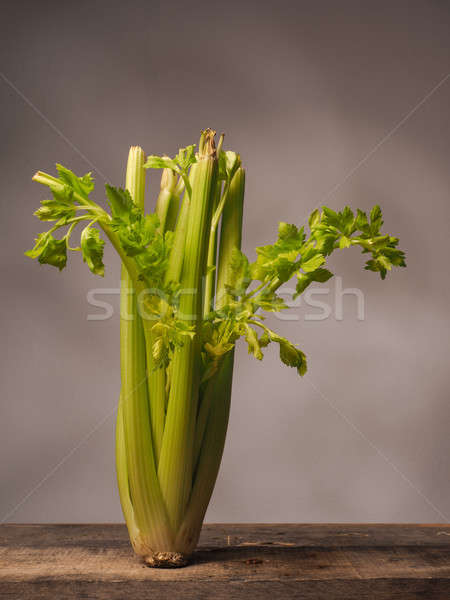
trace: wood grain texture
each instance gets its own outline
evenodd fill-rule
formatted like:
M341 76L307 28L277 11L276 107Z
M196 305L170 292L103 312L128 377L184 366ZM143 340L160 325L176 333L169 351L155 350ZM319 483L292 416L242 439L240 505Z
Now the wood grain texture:
M0 525L0 598L5 599L79 598L114 600L160 598L195 600L229 598L250 600L287 598L364 600L425 598L448 599L450 595L450 527L443 525L299 525L295 524L265 525L250 524L244 525L225 524L204 526L199 547L190 566L173 570L149 569L132 554L125 526L113 524L100 525Z

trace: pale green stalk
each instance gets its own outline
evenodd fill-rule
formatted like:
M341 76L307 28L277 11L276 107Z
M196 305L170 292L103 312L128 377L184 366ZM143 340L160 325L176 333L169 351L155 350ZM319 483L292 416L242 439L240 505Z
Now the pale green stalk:
M198 541L204 516L212 494L219 470L223 452L228 424L230 406L234 355L230 352L226 355L218 372L214 377L213 391L211 395L212 403L199 461L195 475L195 479L187 510L176 538L175 545L187 553L192 552Z
M167 271L165 275L165 284L172 282L180 282L184 258L184 251L189 214L190 200L189 194L185 191L175 227L173 243L169 259L169 263ZM189 179L191 183L191 188L195 176L196 164L193 164L189 174Z
M194 446L194 462L193 460L194 470L198 462L202 446L211 404L213 401L214 395L216 392L215 375L208 380L204 386L203 393L200 392L199 401L200 403L196 423Z
M234 248L241 249L242 234L243 204L245 188L245 172L243 168L239 167L234 175L230 185L229 198L223 209L220 239L219 256L219 264L217 272L217 284L216 307L218 310L231 301L231 297L227 294L225 286L231 283L229 267L233 250Z
M155 465L157 469L160 457L165 421L166 399L166 376L165 369L161 367L155 369L152 352L154 337L151 332L147 332L146 337L146 353L148 369L148 386L150 410L150 418L151 434L153 445Z
M245 170L240 167L234 175L228 190L228 200L224 203L221 227L217 280L217 293L215 301L215 308L219 309L232 299L226 292L226 285L231 284L231 274L229 267L234 247L240 250L242 235L243 205L245 186ZM206 428L211 403L215 392L214 381L209 380L205 389L197 418L194 460L194 466L197 462Z
M153 347L155 336L150 329L156 322L152 320L144 323L146 337L147 361L149 374L148 383L150 406L151 428L154 453L157 467L160 456L165 423L166 409L166 369L161 367L156 368L153 353ZM163 235L168 230L173 229L179 205L179 197L176 192L177 176L171 169L164 169L161 179L160 192L156 204L156 212L160 221L159 231Z
M140 546L140 533L137 524L131 500L129 485L128 474L126 446L123 418L123 409L122 400L120 396L118 407L116 426L116 470L119 494L121 505L127 526L132 545L136 553L142 554L142 549Z
M159 480L173 530L177 531L184 515L191 490L193 463L193 445L198 399L200 346L197 333L193 339L186 337L182 347L175 347L171 368L172 378L162 447L158 471ZM213 132L207 131L201 139L192 188L184 251L184 261L181 282L180 318L199 327L202 311L201 280L203 273L206 252L207 234L217 167L217 160L214 145Z
M103 209L91 201L75 193L74 195L79 202L99 215L98 222L122 260L121 301L124 305L123 314L136 315L136 320L143 324L139 313L145 314L145 308L142 304L147 292L145 283L141 280L135 261L124 252L118 237L110 225L111 218ZM126 186L133 198L138 198L137 203L144 209L145 173L141 164L144 159L144 154L141 148L131 147L127 170L127 177ZM158 461L164 425L165 415L160 408L166 404L161 399L161 393L153 393L153 420L150 420L156 465ZM144 321L145 350L147 354L151 353L152 345L151 341L150 328L153 322ZM38 172L33 179L49 186L48 180L54 180L56 187L61 185L59 181L51 176ZM159 379L163 379L157 389L165 390L165 381L160 372L155 378L147 377L147 384L149 388L154 388ZM149 361L147 356L146 363L146 377ZM133 164L134 159L139 162L138 166ZM172 200L169 205L173 206L175 202Z
M127 457L126 461L130 494L136 523L140 533L140 546L144 552L150 554L155 550L171 550L172 535L157 476L151 435L146 362L146 347L142 322L137 310L137 304L133 289L133 283L127 270L124 266L122 272L121 313L121 361L122 389L121 393L124 429L124 443ZM144 154L140 148L131 148L127 168L126 186L136 204L143 207L144 198L145 173L143 168Z
M160 190L156 204L156 214L158 215L160 223L160 230L163 234L166 231L174 229L175 222L178 211L180 199L176 191L177 181L177 176L173 170L167 168L163 170L161 181Z
M191 550L195 547L206 510L213 490L220 466L228 424L231 394L234 358L234 349L225 355L217 373L207 382L196 424L196 467L192 492L188 508L176 541L177 545L187 544ZM245 171L239 167L232 180L227 201L223 208L218 262L216 308L221 308L228 299L225 286L232 283L232 274L229 267L233 249L241 247L244 192L245 190Z
M216 185L216 190L213 203L213 216L211 223L209 235L207 259L206 269L203 314L205 317L213 308L213 302L216 278L217 241L217 230L218 220L214 220L215 212L219 204L219 200L221 200L222 182L218 181ZM222 196L222 199L226 195L228 187L226 186Z

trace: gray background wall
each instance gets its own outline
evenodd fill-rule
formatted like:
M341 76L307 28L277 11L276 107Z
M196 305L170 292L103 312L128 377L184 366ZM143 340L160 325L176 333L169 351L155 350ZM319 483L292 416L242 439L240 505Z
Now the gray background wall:
M205 125L227 132L227 147L239 150L248 169L244 249L251 255L255 246L272 240L278 219L300 224L312 209L324 202L333 207L382 205L389 230L400 236L410 266L383 281L362 269L362 258L356 251L338 255L331 260L345 287L361 288L365 298L365 321L357 320L354 298L345 298L343 320L304 321L307 313L318 312L304 306L292 311L300 320L272 323L300 344L309 357L310 373L303 381L280 363L274 349L258 364L239 347L230 428L222 469L207 517L208 521L445 521L449 514L449 280L448 276L450 101L449 35L450 7L446 1L289 2L50 2L4 2L0 38L3 69L1 124L2 341L1 372L1 518L11 521L121 521L114 469L114 409L119 391L118 314L106 322L88 322L87 292L94 287L117 287L120 263L108 248L104 281L92 276L76 255L62 274L23 257L41 226L32 214L45 192L30 180L35 169L51 170L58 161L81 173L94 169L79 154L83 154L113 184L122 184L128 146L140 143L148 153L174 152L179 146L194 142ZM328 299L334 311L332 279ZM101 200L102 177L95 196Z

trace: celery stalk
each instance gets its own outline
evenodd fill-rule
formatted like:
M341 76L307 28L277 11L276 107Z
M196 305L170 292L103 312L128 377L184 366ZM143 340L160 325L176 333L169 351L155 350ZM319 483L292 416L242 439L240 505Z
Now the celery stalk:
M180 318L192 324L197 328L193 339L187 338L182 346L175 348L171 368L172 376L163 441L158 469L158 476L172 527L175 532L181 523L191 491L193 462L193 453L199 382L199 349L198 328L200 324L202 306L201 279L203 274L207 240L206 235L211 211L212 193L214 189L217 165L217 160L214 145L213 132L207 131L203 137L199 146L199 155L194 174L184 250L184 260L181 281L183 294L180 301Z
M189 194L185 192L176 223L175 229L173 246L170 254L168 267L165 276L165 283L166 285L172 282L180 282L183 264L184 262L184 250L188 225L189 211L191 200ZM191 168L191 169L189 178L192 186L197 165L195 163Z
M221 461L228 424L231 395L234 355L234 348L223 359L218 372L207 383L200 407L196 425L195 463L196 467L193 489L186 515L176 541L196 544L200 527L214 487ZM218 262L216 307L221 308L227 299L226 288L231 282L231 274L230 265L233 249L241 249L243 208L245 185L245 172L243 168L238 168L230 184L227 201L224 206L222 218Z
M164 232L169 230L173 230L179 206L179 196L176 190L177 182L177 176L171 169L164 169L161 179L160 192L157 199L156 206L156 214L158 215L160 223L160 230Z
M233 249L240 250L241 246L244 195L245 189L245 171L241 166L234 175L229 188L227 201L224 205L222 218L217 275L217 285L216 308L221 309L229 300L229 296L226 291L226 286L231 284L230 273L230 265ZM197 464L207 424L211 404L216 393L213 381L209 381L204 392L197 419L194 458L194 464ZM232 377L232 368L228 367L230 373L228 377Z
M245 170L240 166L234 175L230 185L229 196L228 200L225 204L223 211L221 228L219 254L219 265L217 271L217 290L216 307L220 309L230 300L230 296L226 291L226 285L231 283L229 267L234 247L241 250L243 211L243 205L245 189Z
M211 223L209 235L205 279L205 290L203 308L203 315L206 316L213 308L213 304L216 279L217 238L217 228L218 222L211 218ZM213 217L221 197L222 185L222 181L217 182L213 200L212 213ZM227 194L227 188L224 189L223 195Z
M140 545L140 532L137 525L130 494L129 482L128 475L127 458L125 443L125 436L123 418L123 411L122 398L119 399L116 426L116 467L118 487L121 505L127 526L132 545L136 553L142 554L143 550Z
M142 321L137 310L137 302L133 292L133 283L127 270L123 266L121 285L121 367L122 381L121 404L123 415L124 434L122 438L119 434L119 441L124 444L127 459L126 465L135 523L139 531L138 545L142 553L151 555L155 548L159 550L171 550L172 534L157 477L150 426L150 417L147 382L146 357L146 348ZM145 173L143 168L144 154L140 148L131 148L127 168L126 186L137 206L144 206Z
M217 477L222 457L228 424L230 407L234 352L230 352L224 358L218 373L214 376L214 380L212 384L211 395L212 404L209 413L207 427L204 436L200 458L196 469L195 478L188 506L182 523L179 529L175 543L177 547L182 547L188 555L195 547L198 541L204 516L212 494Z
M150 408L151 429L156 466L159 462L165 422L166 402L166 374L165 369L156 367L153 355L153 345L156 338L150 329L154 322L144 324L146 328L146 339L147 363L149 372L148 385ZM163 234L168 230L173 229L174 223L179 205L179 197L176 192L177 176L172 170L165 168L162 173L160 189L156 204L156 213L159 219L159 231Z

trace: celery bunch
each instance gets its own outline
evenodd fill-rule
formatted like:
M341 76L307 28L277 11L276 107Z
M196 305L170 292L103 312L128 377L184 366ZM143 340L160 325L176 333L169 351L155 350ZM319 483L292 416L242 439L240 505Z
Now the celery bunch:
M95 185L90 174L79 177L61 165L57 165L57 178L38 171L33 179L49 187L52 195L35 213L40 220L54 222L50 230L38 236L34 248L25 254L44 264L65 268L68 250L79 251L93 274L104 275L102 232L117 251L122 261L121 292L121 388L116 431L116 464L121 503L134 550L152 566L175 566L184 564L195 547L220 466L229 415L235 343L243 337L251 354L261 361L264 348L271 343L278 343L281 361L303 375L306 371L306 357L301 349L265 325L263 312L287 309L287 305L277 292L282 284L296 277L296 295L301 294L313 282L325 282L333 275L324 265L334 249L358 246L370 257L365 267L384 276L394 266L405 266L404 253L397 248L398 239L381 233L382 215L378 205L368 214L345 207L340 213L325 207L310 214L308 230L280 222L276 243L256 248L257 258L252 264L241 251L241 243L245 174L239 154L222 149L223 135L215 148L215 131L203 131L196 152L194 145L181 149L175 157L147 156L140 147L131 147L128 160L125 189L105 185L109 207L107 211L89 197ZM145 212L145 169L162 169L161 186L154 212ZM79 247L68 244L76 226L87 221L81 233ZM53 232L63 229L63 237L55 238Z

